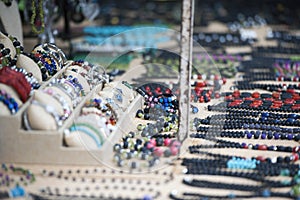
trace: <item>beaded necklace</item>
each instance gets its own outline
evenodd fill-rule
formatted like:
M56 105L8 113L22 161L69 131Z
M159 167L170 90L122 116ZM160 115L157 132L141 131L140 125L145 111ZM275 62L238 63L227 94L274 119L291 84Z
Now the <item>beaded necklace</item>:
M43 0L36 0L32 0L31 5L32 12L31 21L32 30L35 34L39 34L43 33L45 28L44 19L43 2ZM36 11L37 7L36 5L36 1L38 2L38 9L39 19L36 19L36 15L37 15ZM40 29L38 30L37 28L39 25ZM40 22L40 26L39 24Z
M6 187L22 185L26 186L31 183L35 182L35 175L31 172L30 171L20 167L16 167L13 165L8 165L4 163L1 165L0 178L1 182L3 186L8 186Z

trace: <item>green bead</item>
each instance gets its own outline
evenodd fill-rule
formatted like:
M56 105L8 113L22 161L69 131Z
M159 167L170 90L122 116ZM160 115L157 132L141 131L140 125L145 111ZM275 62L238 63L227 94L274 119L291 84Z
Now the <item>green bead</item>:
M294 179L294 180L297 184L300 183L300 177L297 175L295 175L293 179Z
M293 187L292 186L292 191L291 191L293 195L298 197L299 195L300 197L300 185L299 184L297 185Z
M289 180L284 180L280 182L284 185L290 185L291 183L291 181Z
M287 169L283 169L280 171L280 175L283 176L289 176L290 175L290 171Z
M138 124L137 127L138 130L141 131L143 130L145 126L141 124Z

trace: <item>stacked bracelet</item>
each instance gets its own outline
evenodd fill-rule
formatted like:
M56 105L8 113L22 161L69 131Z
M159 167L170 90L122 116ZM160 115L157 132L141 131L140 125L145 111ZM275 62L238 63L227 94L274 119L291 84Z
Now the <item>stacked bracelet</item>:
M65 79L53 79L49 85L49 86L53 86L56 87L62 91L70 97L72 101L73 105L73 107L76 107L81 100L81 96L78 95L75 90L74 86L71 84L69 84L65 83Z
M44 50L54 59L55 59L60 66L59 66L61 70L63 67L64 63L66 63L67 59L63 51L60 49L54 44L48 43L46 43L42 45L43 50Z

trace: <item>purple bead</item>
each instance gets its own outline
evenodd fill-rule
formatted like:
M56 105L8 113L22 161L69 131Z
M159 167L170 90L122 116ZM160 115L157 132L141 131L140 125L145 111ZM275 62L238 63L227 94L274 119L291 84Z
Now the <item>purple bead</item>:
M0 172L0 177L4 176L2 175L4 174Z
M261 134L261 139L266 139L266 134L264 133Z
M152 200L152 197L149 195L145 195L143 198L143 200Z
M252 134L250 133L248 133L247 136L248 139L251 139L252 138Z
M98 104L101 103L101 99L98 99L96 98L95 97L94 102Z
M246 146L246 143L243 142L241 145L243 148Z
M293 135L292 134L288 134L288 138L287 136L288 140L293 140Z
M249 127L249 125L248 124L244 124L243 127L244 129L248 129Z
M254 124L250 124L249 127L250 129L254 129L255 128Z
M280 136L277 132L273 134L274 138L275 139L279 139Z

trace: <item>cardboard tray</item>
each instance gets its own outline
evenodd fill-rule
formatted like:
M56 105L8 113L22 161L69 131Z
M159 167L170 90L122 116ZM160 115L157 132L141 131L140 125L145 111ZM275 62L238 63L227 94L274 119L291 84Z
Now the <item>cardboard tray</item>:
M25 103L15 115L9 116L0 116L0 158L1 162L13 163L36 164L50 164L73 165L100 165L112 162L113 146L122 136L123 132L128 132L132 127L131 121L133 121L136 112L142 105L142 97L138 96L132 101L125 112L120 116L116 126L117 126L116 130L109 136L103 146L98 150L89 150L86 146L86 148L67 147L63 145L63 133L64 129L70 126L75 118L79 115L82 107L88 98L89 99L93 93L97 88L94 89L88 95L84 97L80 104L76 107L71 115L57 131L49 131L33 130L27 131L22 128L22 116L30 104L30 99Z

